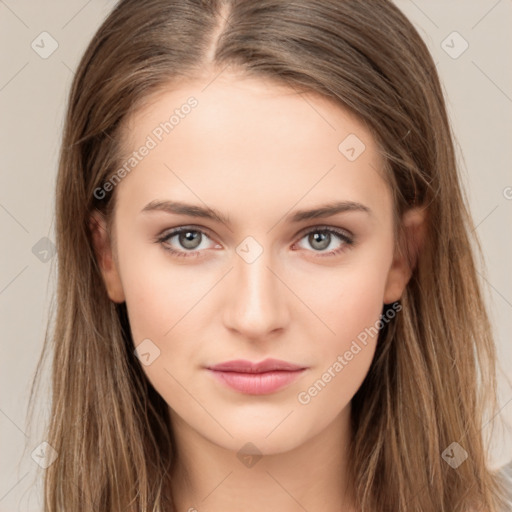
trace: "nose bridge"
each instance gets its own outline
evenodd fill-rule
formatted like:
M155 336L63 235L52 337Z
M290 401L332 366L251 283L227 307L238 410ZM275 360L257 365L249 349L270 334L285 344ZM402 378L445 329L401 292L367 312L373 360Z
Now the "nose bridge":
M233 287L230 291L226 321L228 325L248 337L256 338L264 336L277 328L283 327L287 319L282 287L274 273L271 251L265 251L261 245L249 237L238 246L234 264Z

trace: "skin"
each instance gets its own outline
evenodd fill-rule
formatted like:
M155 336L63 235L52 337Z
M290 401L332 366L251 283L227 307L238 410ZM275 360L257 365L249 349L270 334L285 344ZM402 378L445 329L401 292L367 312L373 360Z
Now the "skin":
M150 365L143 367L149 380L169 405L179 460L172 482L178 510L221 511L302 510L355 511L347 477L350 464L345 454L350 441L350 402L368 372L377 341L375 335L322 390L305 405L297 397L319 379L362 331L378 323L384 304L400 299L412 271L394 247L392 195L380 171L384 165L374 140L364 125L340 106L312 93L304 94L258 79L225 74L215 78L168 89L126 120L123 143L130 152L141 146L152 131L191 95L200 103L117 185L113 233L114 244L109 242L101 216L93 215L93 237L108 295L114 302L126 302L135 346L149 338L161 353ZM269 356L308 367L296 382L270 395L248 395L230 389L213 379L206 366L234 359L261 361ZM231 224L160 211L140 212L153 200L175 200L216 209L230 218ZM365 204L372 212L354 211L293 223L287 218L297 210L308 209L341 199ZM166 242L154 242L159 235L179 226L190 226L205 232L197 249L186 249L177 235ZM354 242L351 246L333 234L327 250L307 235L326 225L352 234ZM419 211L411 210L403 220L411 249L416 249L423 218ZM337 147L350 134L355 134L367 147L355 161L349 161ZM247 236L252 236L264 252L249 264L236 251ZM236 453L250 441L263 456L251 467L241 462ZM176 257L164 249L166 245L182 252L197 250L201 257ZM342 247L338 255L321 255Z

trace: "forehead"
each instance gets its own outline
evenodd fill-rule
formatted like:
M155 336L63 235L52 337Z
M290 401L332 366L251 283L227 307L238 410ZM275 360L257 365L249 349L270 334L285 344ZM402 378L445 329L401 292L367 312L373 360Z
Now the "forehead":
M119 202L124 197L131 205L143 207L147 202L157 199L200 200L227 211L243 198L244 208L259 213L275 204L291 206L299 202L302 207L321 201L350 200L372 204L375 209L387 210L390 206L383 174L383 162L376 143L369 131L359 119L334 101L310 92L305 93L260 79L223 76L172 86L153 97L125 121L122 140L125 151L121 164L127 163L134 151L147 147L119 185L117 192Z

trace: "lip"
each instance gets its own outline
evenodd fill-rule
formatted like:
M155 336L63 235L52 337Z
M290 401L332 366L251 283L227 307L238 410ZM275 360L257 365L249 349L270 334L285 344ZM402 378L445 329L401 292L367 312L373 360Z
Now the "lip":
M247 394L260 395L273 393L287 386L297 379L306 369L306 367L275 359L267 359L257 363L245 360L234 360L218 364L207 368L213 376L234 390Z
M305 369L305 367L277 359L269 358L257 363L245 360L235 360L229 361L208 367L208 369L215 371L220 371L244 373L259 373L275 371L293 371Z

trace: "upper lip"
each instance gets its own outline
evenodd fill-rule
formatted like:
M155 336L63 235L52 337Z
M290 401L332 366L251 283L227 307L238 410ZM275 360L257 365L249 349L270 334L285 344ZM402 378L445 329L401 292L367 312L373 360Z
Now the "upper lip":
M224 362L213 366L209 366L208 369L216 371L221 371L245 373L261 373L273 371L295 371L305 369L305 367L288 362L270 358L259 362L253 362L245 360L236 360Z

